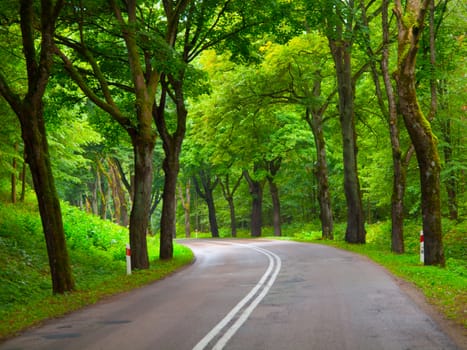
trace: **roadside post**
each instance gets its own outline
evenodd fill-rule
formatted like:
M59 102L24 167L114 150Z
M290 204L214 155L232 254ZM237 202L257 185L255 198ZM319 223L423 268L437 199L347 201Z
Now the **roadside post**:
M424 263L424 237L423 230L421 230L420 233L420 262Z
M126 269L127 275L131 275L131 252L130 245L128 244L126 244Z

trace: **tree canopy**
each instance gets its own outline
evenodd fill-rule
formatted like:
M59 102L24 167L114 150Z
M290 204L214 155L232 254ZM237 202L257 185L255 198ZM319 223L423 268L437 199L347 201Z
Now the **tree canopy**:
M5 63L0 68L0 111L4 127L0 132L0 180L11 184L11 199L16 202L17 181L36 190L55 281L54 291L63 292L73 288L59 206L59 198L129 228L133 268L149 268L146 234L160 234L160 259L171 259L173 252L172 241L183 224L187 237L191 230L209 230L216 237L225 233L237 236L237 229L247 229L252 236L260 236L264 226L281 236L281 226L318 221L324 239L334 239L336 222L346 224L345 241L364 245L366 238L365 225L379 219L391 221L392 250L404 253L404 218L418 218L426 240L425 264L443 265L442 217L457 220L465 216L466 126L465 8L459 0L367 1L220 1L66 1L36 1L4 1L0 6L0 53Z

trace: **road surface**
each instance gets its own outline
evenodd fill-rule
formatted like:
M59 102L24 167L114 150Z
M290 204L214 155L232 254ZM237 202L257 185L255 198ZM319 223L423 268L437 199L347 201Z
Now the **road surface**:
M395 280L381 268L359 256L325 246L282 241L258 240L187 240L181 242L193 249L197 258L194 264L170 277L146 287L120 295L62 318L46 322L43 326L29 331L0 345L1 350L39 349L50 350L118 350L122 349L181 350L187 349L200 350L208 349L249 350L263 349L272 350L417 350L440 350L461 349L462 344L456 346L428 315L421 310L399 287Z

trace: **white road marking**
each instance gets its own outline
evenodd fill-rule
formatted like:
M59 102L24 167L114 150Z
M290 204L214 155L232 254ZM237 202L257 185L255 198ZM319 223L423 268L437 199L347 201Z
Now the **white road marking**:
M251 249L253 249L267 256L269 260L269 265L266 271L260 280L252 290L204 337L192 350L204 350L209 343L225 328L228 323L232 321L236 317L238 317L234 324L225 330L223 335L214 346L213 349L218 350L222 350L222 349L248 318L253 311L266 295L274 283L281 268L281 260L279 256L265 249L257 247L253 247L248 245L232 243L234 245L242 246ZM253 300L253 298L262 287L261 291ZM250 303L242 312L240 311L249 303Z

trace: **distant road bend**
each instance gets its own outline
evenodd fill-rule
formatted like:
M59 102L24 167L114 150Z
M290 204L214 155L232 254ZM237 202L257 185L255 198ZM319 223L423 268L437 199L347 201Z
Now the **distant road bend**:
M256 240L181 240L195 252L196 260L194 264L170 277L146 287L117 296L62 318L48 322L0 345L0 350L38 349L57 350L138 349L165 350L203 349L254 350L258 349L279 350L444 350L467 349L466 344L455 344L424 311L419 308L400 288L394 279L380 267L357 255L320 245L260 239Z

